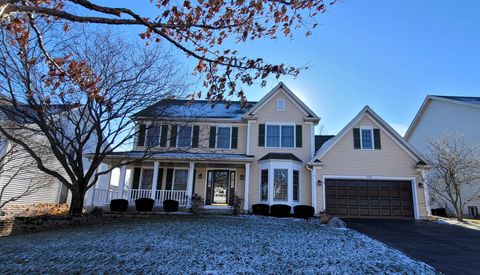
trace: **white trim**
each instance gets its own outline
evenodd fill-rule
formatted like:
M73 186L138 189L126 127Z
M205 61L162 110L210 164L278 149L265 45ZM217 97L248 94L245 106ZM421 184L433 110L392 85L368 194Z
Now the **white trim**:
M249 199L250 181L250 170L251 166L248 162L245 166L244 186L245 190L244 199L244 210L247 211L248 211L249 207Z
M193 193L193 188L194 174L195 164L194 162L190 162L187 176L187 208L191 208L191 201Z
M125 187L126 175L126 165L121 165L123 166L120 166L119 180L118 185L118 189L117 198L119 199L123 199L123 195ZM110 172L110 176L111 178L111 174ZM132 178L132 175L131 176Z
M328 175L323 175L322 180L323 193L322 195L324 211L326 210L326 195L325 191L326 185L326 179L348 179L371 180L381 180L404 181L410 181L412 190L412 200L414 213L414 217L417 221L419 218L418 200L417 193L416 185L417 177L402 177L380 176L350 176Z
M251 123L255 123L253 121L249 120L247 122L247 133L246 150L246 155L249 155L250 153L251 137Z
M158 180L158 178L159 162L157 161L154 162L153 175L152 180L151 193L151 197L154 201L156 199L156 195Z
M274 204L283 203L290 205L292 207L298 205L302 203L301 190L301 178L302 168L301 164L291 161L267 160L260 163L258 176L259 178L259 189L258 187L259 202L266 203L270 205ZM274 200L274 187L273 189L274 181L274 169L285 169L288 171L287 174L287 200ZM266 201L261 199L261 170L268 170L268 198ZM299 170L299 200L294 202L293 198L293 170Z
M311 154L311 158L313 158L314 157L316 152L315 147L315 128L313 123L309 122L308 122L304 124L310 124L310 130L311 128L310 135L310 140ZM302 130L303 132L303 127L302 126ZM303 133L302 134L302 139L303 137Z
M311 179L312 197L312 205L314 208L314 215L315 213L316 215L318 206L317 205L317 174L316 167L313 167L311 171Z

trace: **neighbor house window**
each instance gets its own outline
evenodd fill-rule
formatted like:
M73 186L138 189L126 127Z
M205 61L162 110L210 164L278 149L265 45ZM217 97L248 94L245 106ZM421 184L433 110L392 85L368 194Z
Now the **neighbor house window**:
M268 200L268 170L262 170L261 173L261 200Z
M361 129L361 148L364 149L372 149L374 148L373 143L373 129Z
M277 111L282 112L286 111L285 110L285 99L278 99L277 102Z
M274 147L293 148L295 144L295 125L267 125L266 137L266 141L267 147Z
M153 173L153 169L142 169L141 185L139 189L151 189L152 187Z
M179 130L177 137L177 147L189 147L191 146L192 136L192 127L190 126L185 126Z
M299 171L297 170L293 170L293 200L295 201L299 201L300 196L299 179Z
M273 187L274 195L273 199L276 201L283 201L288 200L288 169L274 169L274 178Z
M147 129L146 146L150 147L154 147L159 145L160 132L161 126L159 125L152 125Z
M229 127L217 127L217 132L216 136L217 140L216 144L217 144L216 148L226 149L230 149L231 135L231 128Z
M187 188L188 174L188 170L175 170L174 175L174 179L173 190L186 190Z
M475 218L477 218L479 216L478 207L476 206L468 206L468 209L469 215Z

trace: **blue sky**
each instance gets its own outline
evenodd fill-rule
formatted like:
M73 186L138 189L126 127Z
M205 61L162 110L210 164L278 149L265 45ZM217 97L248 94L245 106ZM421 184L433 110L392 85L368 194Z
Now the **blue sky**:
M343 0L329 8L329 12L317 18L320 24L310 37L305 37L299 33L292 41L285 39L256 41L234 46L241 54L256 57L261 57L270 62L300 66L308 63L313 66L295 79L288 77L281 79L322 118L321 123L324 127L323 134L335 134L349 122L365 105L369 105L403 135L426 95L430 94L480 96L480 1L472 0L460 3L444 0L425 0L421 1ZM248 99L253 101L259 99L278 83L272 80L266 88L253 86L246 90ZM145 10L140 5L133 6L130 0L129 6L138 11ZM186 66L191 69L194 61L186 61ZM126 3L122 0L114 3ZM114 1L100 1L110 3Z

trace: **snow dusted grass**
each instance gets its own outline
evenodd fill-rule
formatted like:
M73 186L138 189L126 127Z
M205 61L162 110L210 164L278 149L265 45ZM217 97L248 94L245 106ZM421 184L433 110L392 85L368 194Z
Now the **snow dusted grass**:
M218 274L241 273L314 273L359 274L369 273L434 274L434 270L426 264L413 260L400 252L353 230L343 230L329 229L316 223L287 219L239 217L223 217L167 216L153 220L132 222L125 224L108 224L0 238L0 274L13 273L179 273L199 273Z

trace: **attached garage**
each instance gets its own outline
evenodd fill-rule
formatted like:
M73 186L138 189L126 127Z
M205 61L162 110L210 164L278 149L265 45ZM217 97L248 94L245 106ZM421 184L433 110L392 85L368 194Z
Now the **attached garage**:
M400 180L381 180L359 179L343 179L325 179L325 204L327 213L335 216L346 217L369 217L392 218L414 218L413 196L412 189L412 181Z

